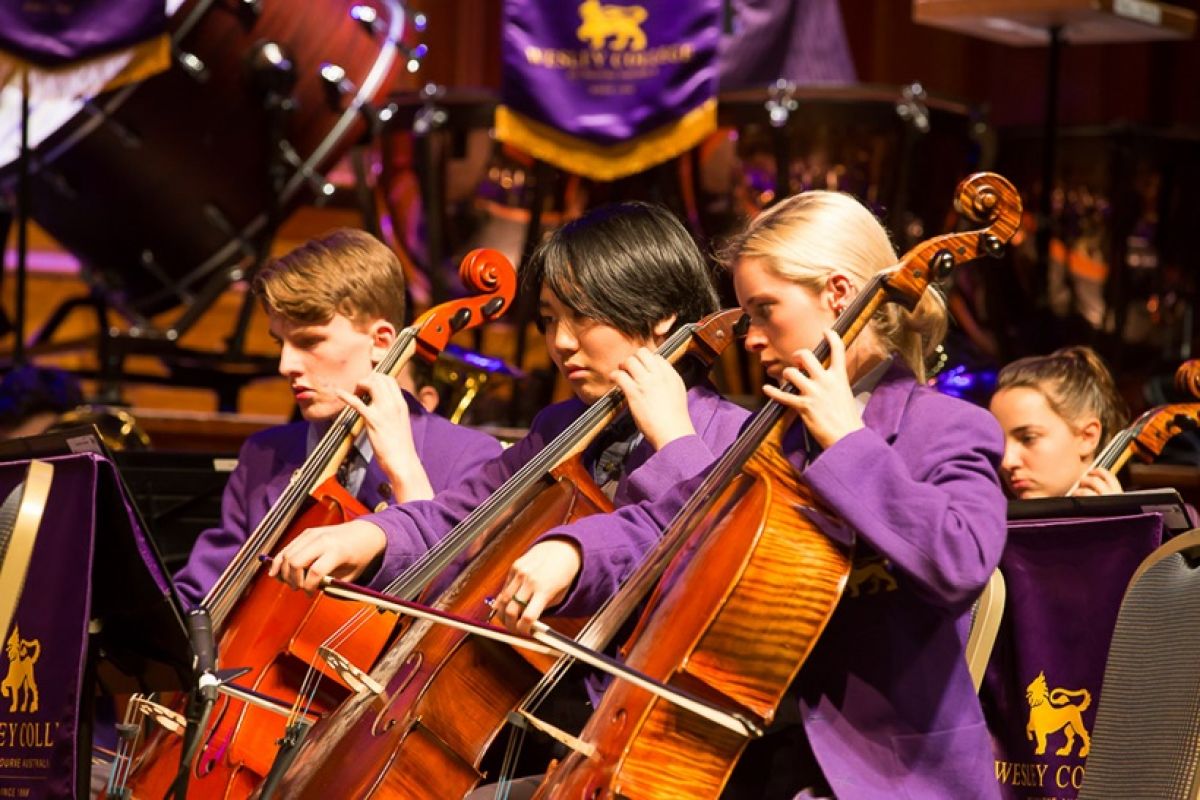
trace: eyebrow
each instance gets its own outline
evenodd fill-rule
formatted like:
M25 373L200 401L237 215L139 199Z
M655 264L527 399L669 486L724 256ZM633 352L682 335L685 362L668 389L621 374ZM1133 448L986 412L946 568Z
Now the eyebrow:
M767 303L773 303L777 302L776 298L772 295L768 294L757 294L748 298L742 304L743 309L744 309L751 305Z

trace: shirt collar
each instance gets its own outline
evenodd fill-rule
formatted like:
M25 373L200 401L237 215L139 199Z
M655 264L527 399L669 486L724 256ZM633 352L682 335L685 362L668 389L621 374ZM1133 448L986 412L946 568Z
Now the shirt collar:
M860 414L864 412L871 397L879 383L891 368L894 357L888 356L876 365L854 384L852 388Z
M311 454L320 440L330 428L332 422L326 421L310 423L306 435L306 443L305 454ZM356 438L354 446L360 455L364 463L370 463L373 458L373 448L365 428Z

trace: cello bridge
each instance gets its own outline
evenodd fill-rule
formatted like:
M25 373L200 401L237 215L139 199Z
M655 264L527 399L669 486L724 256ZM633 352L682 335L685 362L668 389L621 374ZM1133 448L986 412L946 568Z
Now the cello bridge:
M318 653L350 689L356 693L366 692L378 696L382 696L385 688L364 671L359 668L335 650L326 646L319 646Z
M171 734L181 736L186 726L186 720L184 716L167 707L152 701L141 695L135 695L130 702L131 707L139 713L148 717Z
M524 710L519 710L509 716L509 720L512 724L522 727L528 726L543 733L572 750L587 758L592 758L596 751L595 746L576 737L536 717Z

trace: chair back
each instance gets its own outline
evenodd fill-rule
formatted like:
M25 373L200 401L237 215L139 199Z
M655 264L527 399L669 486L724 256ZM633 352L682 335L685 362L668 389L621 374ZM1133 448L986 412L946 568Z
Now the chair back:
M1200 763L1200 528L1175 537L1150 554L1135 572L1124 594L1111 643L1080 798L1152 797L1161 800L1200 799L1197 776Z

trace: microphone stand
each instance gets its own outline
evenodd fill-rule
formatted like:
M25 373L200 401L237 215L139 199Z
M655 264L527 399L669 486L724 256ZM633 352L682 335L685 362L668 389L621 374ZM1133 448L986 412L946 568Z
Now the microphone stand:
M259 800L272 800L280 782L298 754L300 747L312 726L310 721L301 717L287 726L284 736L277 742L278 748L276 756L260 790Z
M175 779L163 799L186 800L192 762L199 748L216 700L221 682L216 673L216 650L209 613L204 607L197 607L188 614L187 625L193 652L193 668L196 679L194 687L191 691L186 715L187 723L185 731L179 769Z

